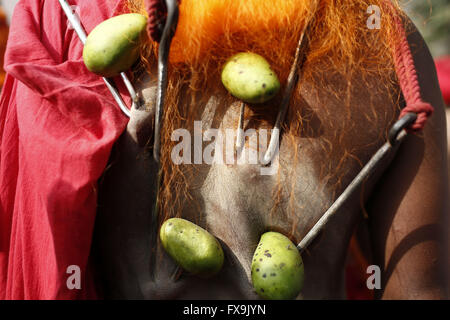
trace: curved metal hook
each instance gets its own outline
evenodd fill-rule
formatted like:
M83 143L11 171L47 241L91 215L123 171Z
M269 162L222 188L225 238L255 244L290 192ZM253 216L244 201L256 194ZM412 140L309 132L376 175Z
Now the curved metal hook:
M245 104L242 100L240 103L240 113L238 127L236 142L236 149L239 154L241 152L244 142L244 120L245 108Z
M82 26L80 21L75 15L72 9L67 0L58 0L67 18L71 24L78 36L83 45L86 43L87 38L87 34ZM129 118L131 115L130 111L123 100L115 85L113 80L108 78L103 77L103 79L110 92L124 114ZM138 97L134 88L127 76L124 72L120 74L123 80L132 100L132 104L131 108L137 108L139 104Z
M299 71L301 68L300 64L303 63L304 50L302 50L306 44L305 34L306 34L308 27L306 27L301 34L298 43L296 50L294 61L291 68L287 81L286 89L283 95L279 112L273 129L271 135L271 137L268 148L261 161L261 165L268 165L272 160L278 148L279 141L281 130L282 123L284 122L292 94L295 87L299 80Z
M407 114L398 120L396 122L392 127L389 132L388 139L389 143L393 146L398 143L397 138L402 130L406 129L407 128L414 123L417 119L417 114L415 113L407 113Z
M161 131L164 105L167 85L168 63L169 54L170 50L170 46L178 24L179 10L177 0L165 0L167 8L167 18L160 44L158 55L158 77L157 98L156 102L155 125L153 156L156 162L159 163L160 159L160 155Z
M165 0L167 8L167 17L166 22L159 47L158 58L158 77L157 94L155 118L155 127L153 153L153 157L156 163L157 169L157 178L155 181L155 187L156 193L155 204L152 211L151 220L150 240L153 245L157 244L158 222L160 208L158 201L162 178L162 174L160 166L160 157L161 135L162 122L167 84L168 80L168 62L171 43L177 27L179 14L178 4L178 0ZM151 271L155 269L156 261L156 253L151 255L150 262ZM172 280L178 272L178 265L172 275ZM152 277L154 277L154 273L152 273Z
M405 116L398 120L391 128L389 134L388 141L383 144L362 169L330 207L316 223L305 236L298 245L297 249L302 253L306 248L321 232L325 227L332 216L344 206L348 199L354 195L364 182L374 174L379 168L382 163L392 154L396 151L401 143L407 135L403 130L410 126L417 118L417 114L413 113L407 113Z
M316 0L311 5L311 9L312 17L310 21L306 23L304 29L301 34L297 46L294 60L289 74L285 91L282 99L279 113L278 113L275 125L272 131L271 137L268 148L261 161L261 165L268 166L279 149L279 142L281 131L281 126L285 119L293 91L300 78L300 70L305 59L305 55L309 44L306 35L308 33L311 26L311 22L314 18L314 13L319 9L320 1Z
M121 96L115 85L113 80L108 78L103 78L106 85L110 91L119 107L125 115L129 118L131 117L131 109L137 109L139 105L138 97L135 90L130 81L125 73L120 74L129 93L132 100L132 105L130 109L126 105Z

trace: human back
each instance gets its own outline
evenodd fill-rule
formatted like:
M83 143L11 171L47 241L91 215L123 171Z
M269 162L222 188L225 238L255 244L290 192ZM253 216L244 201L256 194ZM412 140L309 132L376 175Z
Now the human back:
M252 255L262 233L269 230L279 231L298 243L376 151L386 140L388 130L398 116L401 100L392 59L393 22L387 19L380 30L367 29L367 1L356 1L342 10L343 2L323 1L309 34L310 44L299 82L292 97L280 144L279 162L275 175L260 175L260 164L174 164L171 152L178 142L172 140L172 133L179 128L187 129L194 137L195 121L201 122L203 129L237 129L239 116L239 102L227 93L220 82L221 66L231 54L250 50L265 57L280 77L283 90L294 55L296 43L309 13L306 1L286 1L280 6L251 1L236 6L226 1L183 1L181 6L180 25L173 43L162 151L163 182L159 199L161 206L160 223L174 215L196 222L222 241L226 252L226 261L221 275L207 281L179 272L160 246L152 252L156 244L146 241L150 229L142 228L133 235L133 241L139 248L136 252L125 254L132 270L140 270L136 286L120 283L121 294L151 298L256 298L249 281ZM346 250L352 231L362 217L361 203L368 199L376 181L368 181L363 192L356 194L332 220L314 247L305 254L305 286L302 298L344 298L343 273ZM261 106L249 105L245 114L245 127L258 133L273 128L281 97L279 96ZM137 184L136 195L145 196L139 192L152 190L149 178L156 178L156 169L149 156L145 157L146 166L147 172ZM154 113L155 81L141 81L150 119ZM114 215L113 224L128 219L121 211L121 205L111 201L102 210ZM119 151L135 139L137 122L131 120L128 133L116 146ZM142 252L160 257L152 274L156 281L149 275L143 275L148 269L148 260L137 257ZM155 69L155 58L151 44L147 56L150 79ZM112 166L104 183L113 184L119 173ZM224 14L226 4L231 8L223 18L216 21L204 13ZM154 193L139 209L150 214ZM142 132L151 132L151 121L144 121ZM131 1L132 8L142 10L141 2ZM272 19L263 19L265 13L273 14ZM149 152L135 147L134 152ZM203 141L201 151L209 144ZM196 149L192 140L193 154Z

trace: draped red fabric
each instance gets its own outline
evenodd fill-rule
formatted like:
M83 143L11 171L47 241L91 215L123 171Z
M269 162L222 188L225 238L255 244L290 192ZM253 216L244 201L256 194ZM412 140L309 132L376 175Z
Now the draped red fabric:
M450 107L450 55L447 56L444 56L437 59L436 59L435 63L440 86L444 100L445 104Z
M82 44L68 22L57 0L19 1L13 16L5 59L6 79L0 100L0 299L87 299L96 298L97 294L90 268L89 256L96 209L96 189L97 181L106 167L112 145L124 130L128 119L121 112L100 78L86 70L82 60ZM69 0L80 17L88 33L100 22L124 11L121 1L97 0ZM77 284L72 276L80 275L81 289L70 287L67 283Z

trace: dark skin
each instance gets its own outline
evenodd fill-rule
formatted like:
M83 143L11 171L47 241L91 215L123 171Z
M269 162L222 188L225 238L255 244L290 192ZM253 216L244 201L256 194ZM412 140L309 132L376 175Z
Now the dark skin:
M449 248L447 235L449 222L447 164L446 145L447 147L445 111L432 57L420 34L416 31L408 37L412 50L421 88L422 98L433 105L435 111L421 134L408 136L399 150L397 155L373 192L367 208L369 213L369 223L375 264L382 266L382 289L377 292L377 297L385 299L440 299L448 297L448 290L445 286L449 272L448 263Z
M198 223L222 241L226 257L224 268L218 276L204 280L184 274L175 279L171 278L175 265L159 246L157 252L163 254L156 269L150 272L149 263L152 245L150 236L149 217L154 199L155 165L145 146L151 134L154 110L133 115L125 133L117 143L112 163L100 185L99 213L96 228L96 242L108 296L113 298L154 299L257 299L249 280L249 271L252 255L262 233L272 228L288 234L294 224L288 209L282 206L276 215L270 215L273 179L257 175L258 166L200 166L194 182L197 187L191 192L194 199L201 207L203 220ZM371 264L378 264L382 270L382 289L377 292L377 298L390 299L444 299L448 297L445 279L448 272L448 242L445 237L448 227L448 193L445 113L432 58L420 35L415 32L409 37L422 90L423 99L434 106L435 112L420 135L409 135L378 182L374 180L367 182L364 189L364 196L368 201L365 207L368 213L368 239L364 246L370 250L373 257ZM291 143L282 140L280 150L281 179L295 177L298 189L291 190L296 196L295 213L300 218L294 235L296 242L301 239L330 205L335 197L326 189L321 189L315 165L329 162L334 169L341 163L342 155L327 158L320 146L322 136L333 136L335 130L345 130L342 140L358 159L368 159L385 140L379 128L388 128L396 115L381 91L360 89L356 80L352 98L352 118L355 125L351 126L343 120L342 102L302 83L302 108L313 115L308 128L294 141L302 150L302 156L293 163ZM355 194L331 220L324 232L303 255L305 266L305 286L301 297L308 299L340 299L345 297L343 274L346 251L352 232L359 222L363 224L359 194ZM233 128L237 120L239 109L237 105L213 104L219 115L217 121L223 128ZM342 185L334 191L339 195L361 168L356 162L349 161L343 166ZM367 99L370 92L380 113L384 112L389 115L374 124L365 117ZM178 208L184 217L195 222L199 214L196 208L187 206ZM150 89L146 100L152 106L155 84L154 79L143 87ZM329 129L327 119L331 113L338 126ZM205 105L195 106L202 111L212 93L204 91ZM339 86L339 80L329 79L330 86ZM376 89L377 81L373 79L372 87ZM227 92L218 92L219 98ZM291 180L285 180L288 188Z

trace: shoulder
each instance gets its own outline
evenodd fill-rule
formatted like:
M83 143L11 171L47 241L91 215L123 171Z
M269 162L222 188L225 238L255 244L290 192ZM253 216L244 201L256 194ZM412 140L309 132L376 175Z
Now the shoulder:
M444 103L440 89L434 60L426 43L422 36L412 21L408 18L406 18L407 34L407 38L411 49L418 78L421 89L422 99L431 104L435 110L435 115L443 118L445 113ZM434 124L438 126L438 123Z

